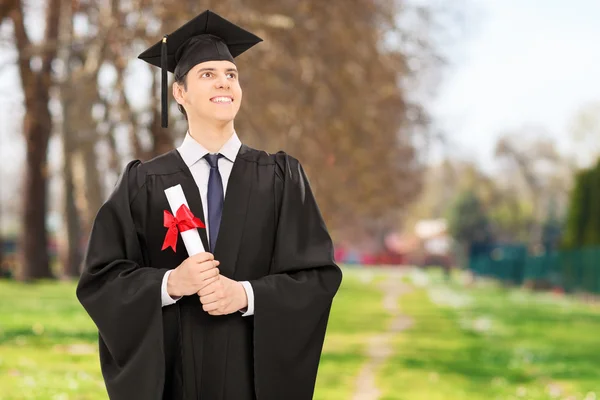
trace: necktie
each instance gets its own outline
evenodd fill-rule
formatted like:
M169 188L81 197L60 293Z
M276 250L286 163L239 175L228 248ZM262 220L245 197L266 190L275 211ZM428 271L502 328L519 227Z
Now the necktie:
M207 154L205 157L210 166L210 172L209 176L207 197L208 201L208 210L209 240L210 252L214 253L215 246L219 230L224 200L222 179L218 167L218 159L224 156L221 154Z

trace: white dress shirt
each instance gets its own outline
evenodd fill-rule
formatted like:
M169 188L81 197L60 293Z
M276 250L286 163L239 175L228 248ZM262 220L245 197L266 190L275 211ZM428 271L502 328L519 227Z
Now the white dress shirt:
M190 171L199 189L202 202L204 216L208 215L207 196L210 166L204 156L210 152L189 135L189 131L185 137L181 146L177 149ZM218 160L219 171L222 179L224 196L226 195L228 181L237 155L242 144L235 131L230 139L225 143L219 151L224 157L220 157ZM253 290L251 284L245 280L239 283L241 283L245 289L248 301L248 307L242 316L249 316L254 314L254 299ZM167 306L175 303L179 298L174 299L167 293L167 284L168 278L172 270L170 270L164 275L161 288L162 305ZM207 238L209 236L209 225L205 222Z

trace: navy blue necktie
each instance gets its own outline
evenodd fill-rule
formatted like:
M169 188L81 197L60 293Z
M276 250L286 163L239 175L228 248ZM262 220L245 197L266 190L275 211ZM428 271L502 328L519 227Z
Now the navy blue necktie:
M220 225L224 199L222 179L218 167L218 159L224 156L221 154L207 154L205 157L211 167L208 184L208 191L207 195L208 203L208 222L210 239L209 237L210 252L214 254L215 245L216 243Z

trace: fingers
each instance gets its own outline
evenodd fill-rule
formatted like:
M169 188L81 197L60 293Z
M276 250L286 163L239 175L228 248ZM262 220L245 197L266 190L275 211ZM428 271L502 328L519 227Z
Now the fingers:
M213 312L220 311L221 303L220 301L210 303L202 305L203 310L210 313Z
M204 280L202 282L199 290L198 293L200 296L200 291L212 284L220 279L220 275L216 275L216 276L211 277Z
M213 268L204 271L197 275L198 280L201 281L201 282L219 275L219 271L220 272L218 268Z
M190 257L195 263L202 263L208 261L214 260L214 255L211 253L207 252L203 252L197 254Z
M192 272L190 281L189 283L194 286L194 291L197 293L209 285L216 283L219 279L219 274L220 272L218 268L212 268L202 272L196 271L198 270ZM212 263L212 261L209 262Z
M200 300L203 305L205 305L213 303L218 301L223 297L218 294L219 293L213 292L213 293L206 295L204 295L200 296Z
M219 280L223 277L219 275L216 280L205 286L198 291L198 295L201 296L205 296L215 292L220 289L222 288L222 284Z
M220 262L216 260L209 260L204 262L195 264L193 268L197 271L202 272L215 268L219 265L220 265Z
M230 314L234 310L228 311L229 306L230 308L230 303L223 300L218 300L211 303L203 304L202 309L211 315L223 315Z

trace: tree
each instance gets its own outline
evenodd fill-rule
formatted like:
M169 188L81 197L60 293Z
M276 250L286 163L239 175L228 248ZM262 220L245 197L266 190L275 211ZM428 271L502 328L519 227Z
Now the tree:
M63 213L66 230L66 241L61 243L60 254L60 261L62 265L62 276L68 278L79 278L81 261L83 257L80 244L82 227L80 213L77 207L76 200L74 161L74 155L77 149L77 136L71 124L73 105L76 100L72 84L69 80L74 78L71 59L73 55L71 43L73 42L73 8L63 3L61 19L64 21L59 32L60 47L57 52L58 59L64 67L64 73L57 79L59 88L58 95L61 102L62 114L60 130L62 140L63 160L62 176L63 182Z
M448 219L448 223L449 231L455 240L470 249L473 245L489 243L492 239L491 232L491 225L487 214L479 197L470 189L459 194L453 204L449 212Z
M150 157L141 150L137 134L138 127L130 105L125 95L125 69L127 65L125 50L130 49L139 28L125 23L127 7L135 7L133 3L112 0L107 3L92 3L71 7L64 7L63 36L61 40L61 60L64 67L63 72L57 80L62 108L62 131L64 162L63 168L64 188L64 212L68 239L63 250L63 261L64 275L70 277L78 276L81 258L81 243L87 236L95 216L106 196L103 167L116 176L121 172L120 157L116 136L119 129L130 129L129 137L134 150L134 157L144 160ZM115 69L117 77L110 91L98 81L102 67ZM86 20L88 25L87 32L74 34L73 20L78 17ZM108 157L99 154L99 146L104 140L108 146ZM99 159L110 159L105 166L99 165ZM103 109L103 116L94 115L94 110ZM139 27L146 19L142 16L136 23Z
M588 167L594 163L594 161L600 157L600 102L592 102L581 108L573 117L570 123L570 130L575 158L578 163L579 167Z
M524 127L518 130L507 132L501 136L496 145L496 158L504 162L504 176L500 178L498 183L503 186L507 198L513 205L511 209L515 218L520 213L522 222L527 224L528 230L525 236L528 242L535 247L542 245L543 223L550 211L550 207L555 207L554 211L558 217L564 214L568 199L568 192L571 185L571 178L574 167L570 160L560 154L555 144L544 129L537 127Z
M567 248L576 248L584 246L600 245L600 160L594 167L580 171L576 176L575 181L575 186L571 194L571 199L567 216L566 229L563 245Z
M428 77L443 65L432 29L433 8L367 0L351 0L347 2L249 0L245 2L208 0L200 4L192 1L112 0L105 2L64 2L49 0L45 16L47 32L41 44L31 47L23 23L22 0L1 2L0 18L10 15L14 22L27 111L24 135L28 138L28 174L34 181L25 188L26 221L23 243L24 279L49 275L43 224L46 208L46 152L53 122L64 141L65 164L62 171L65 187L65 211L68 241L65 259L67 275L74 275L79 256L73 250L87 234L91 222L127 157L147 159L172 148L175 137L182 137L181 118L174 115L168 131L159 127L158 74L153 71L153 86L133 88L155 99L146 106L131 103L125 94L133 85L127 74L131 67L146 68L134 57L144 48L189 19L190 15L208 7L257 33L266 41L238 60L245 100L235 127L245 143L273 152L282 149L299 158L311 178L311 185L334 236L349 236L358 241L395 228L402 212L420 191L423 166L415 145L419 136L429 135L429 116L423 102L413 95L419 85L431 87L438 83ZM61 100L60 118L53 121L48 110L49 100ZM75 18L86 23L87 32L73 33L72 23ZM101 70L114 72L115 79L108 83L99 79ZM57 40L61 8L66 35ZM408 28L400 20L424 22ZM98 157L99 148L109 149L109 155ZM56 89L57 97L50 98L50 88ZM26 272L37 267L46 273ZM56 70L49 68L55 59Z
M563 228L563 223L557 214L556 206L554 201L551 201L551 205L547 217L542 226L542 243L545 253L549 253L554 251L558 249L561 240Z
M424 109L411 101L402 83L420 72L409 68L412 55L401 41L396 47L384 45L384 38L391 32L413 38L415 33L403 31L396 22L396 16L408 11L391 2L373 2L369 0L355 0L348 2L290 1L275 3L255 0L230 8L213 3L217 12L222 10L267 40L240 60L241 83L246 95L237 126L248 143L274 152L283 149L300 159L307 171L324 216L335 233L363 231L372 236L397 225L396 212L406 207L419 192L422 167L416 155L413 143L417 127L425 127L428 122ZM426 48L430 43L425 32L420 43Z
M134 50L159 40L162 33L171 31L189 19L190 15L207 7L237 22L265 39L260 45L237 60L245 100L235 126L246 144L273 152L283 149L300 159L308 174L323 213L335 236L367 231L369 236L393 227L398 223L398 215L419 193L422 165L414 146L417 135L427 135L429 120L426 108L410 94L418 85L433 86L423 77L441 66L441 57L433 39L431 17L436 11L425 7L413 7L393 2L373 2L369 0L353 0L345 3L310 1L274 1L251 0L243 3L211 0L202 3L171 0L159 3L151 1L123 2L129 12L123 23L132 30L136 21L146 17L135 39L128 37L110 45L110 60L133 60ZM149 157L172 145L181 119L171 113L169 131L158 127L158 100L151 103L148 110L135 110L125 103L115 111L114 102L106 100L110 110L106 118L118 127L124 121L137 121L132 133L134 154ZM412 21L422 21L418 29L407 29L398 23L400 15ZM118 92L128 84L124 79L119 85ZM120 61L114 61L120 78ZM140 143L152 143L140 151ZM152 89L149 97L154 97L158 91Z
M21 280L49 277L53 276L50 269L47 247L48 243L45 221L47 204L47 180L48 176L47 155L48 143L52 128L52 120L48 106L52 81L52 63L56 56L60 6L60 0L48 0L45 16L45 34L41 45L35 46L31 41L25 29L23 0L9 1L10 10L2 8L2 13L6 12L12 20L18 55L17 63L20 74L25 101L25 113L23 131L26 141L26 167L24 181L22 229L19 252L19 266L16 277Z

